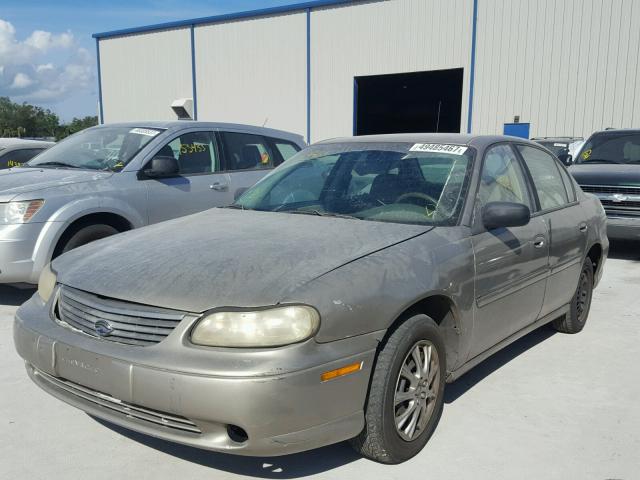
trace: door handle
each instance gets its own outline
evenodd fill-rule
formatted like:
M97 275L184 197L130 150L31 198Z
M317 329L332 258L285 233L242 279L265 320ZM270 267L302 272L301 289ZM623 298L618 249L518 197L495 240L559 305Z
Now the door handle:
M540 248L544 247L545 243L545 238L543 237L536 237L534 240L534 247L536 248Z
M587 232L588 228L588 225L585 223L584 223L579 226L579 231L583 233Z
M210 189L218 191L227 191L229 187L230 186L226 183L216 182L209 186Z

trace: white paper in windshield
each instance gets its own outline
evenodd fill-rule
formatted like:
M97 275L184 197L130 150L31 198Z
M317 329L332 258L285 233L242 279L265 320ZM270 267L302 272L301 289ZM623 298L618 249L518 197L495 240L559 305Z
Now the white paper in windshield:
M156 130L149 129L143 128L135 128L129 131L129 133L134 134L144 135L149 136L153 136L151 137L158 135L160 132Z
M468 148L463 146L457 145L444 144L434 143L429 143L419 144L417 143L412 146L409 151L416 152L440 153L444 153L456 155L463 155Z

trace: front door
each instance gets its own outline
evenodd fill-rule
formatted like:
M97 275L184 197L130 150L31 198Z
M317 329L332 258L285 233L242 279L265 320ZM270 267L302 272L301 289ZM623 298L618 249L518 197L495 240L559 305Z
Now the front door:
M220 155L214 132L196 131L181 134L162 147L154 156L173 156L178 162L180 170L177 176L168 178L140 180L145 182L148 194L149 223L154 223L190 214L218 206L223 206L233 202L233 195L230 189L230 177L228 173L220 172Z
M526 226L488 230L481 227L481 208L489 202L513 202L527 205L534 212L534 198L528 185L522 164L510 144L500 144L489 148L485 155L480 185L476 201L476 216L474 229L477 233L472 237L475 258L476 276L475 283L476 309L473 340L469 358L472 358L537 320L542 306L548 269L548 235L546 223L541 217L533 217Z

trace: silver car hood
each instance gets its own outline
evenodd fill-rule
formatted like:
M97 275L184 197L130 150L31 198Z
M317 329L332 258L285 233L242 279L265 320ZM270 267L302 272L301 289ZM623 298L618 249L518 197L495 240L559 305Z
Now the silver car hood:
M108 297L143 304L194 312L225 306L251 307L277 304L298 287L323 274L371 253L422 234L432 227L281 213L217 209L207 211L161 223L98 241L74 250L56 259L52 264L60 283Z
M2 170L0 170L0 201L9 201L16 196L23 193L33 192L51 187L58 187L64 185L97 180L111 176L113 172L104 172L84 170L49 168L35 168L21 167Z

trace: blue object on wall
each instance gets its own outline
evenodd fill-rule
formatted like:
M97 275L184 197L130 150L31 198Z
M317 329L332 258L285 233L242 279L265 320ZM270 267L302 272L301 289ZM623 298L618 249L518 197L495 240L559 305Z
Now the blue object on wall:
M505 123L504 125L503 134L513 136L519 137L527 139L529 138L530 127L530 123Z

